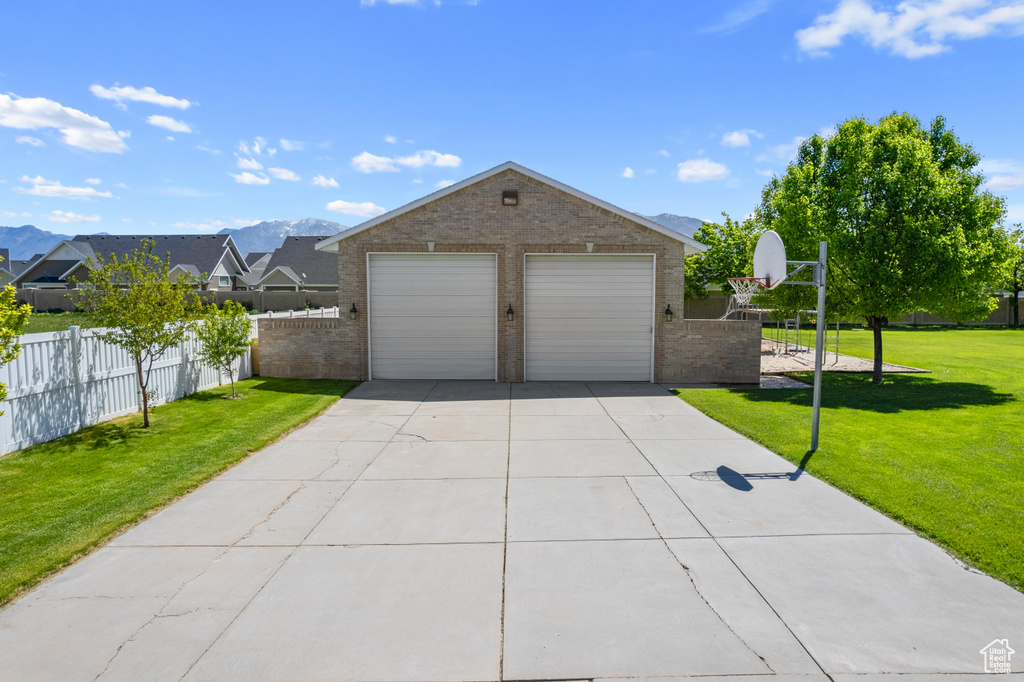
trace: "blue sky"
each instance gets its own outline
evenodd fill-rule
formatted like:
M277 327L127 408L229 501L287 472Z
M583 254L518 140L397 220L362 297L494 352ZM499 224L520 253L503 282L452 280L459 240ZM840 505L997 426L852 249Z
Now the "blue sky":
M990 188L1008 199L1010 221L1024 221L1024 142L1019 121L1024 110L1024 0L731 0L711 3L676 0L476 0L338 0L315 2L160 2L106 3L39 0L5 5L0 50L0 225L30 224L63 233L196 233L272 219L326 218L350 226L510 159L624 208L649 215L667 212L715 220L723 210L738 218L754 210L767 177L784 169L800 139L855 115L875 119L896 109L928 120L940 114L981 153Z

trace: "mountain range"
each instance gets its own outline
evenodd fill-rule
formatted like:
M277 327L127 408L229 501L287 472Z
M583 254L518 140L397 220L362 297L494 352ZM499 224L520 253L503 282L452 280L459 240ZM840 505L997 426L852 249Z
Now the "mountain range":
M285 237L296 236L330 236L348 228L347 226L330 221L312 218L293 221L265 221L239 229L224 228L218 234L230 234L243 255L254 252L272 252L283 244Z
M237 229L227 228L221 230L219 234L230 234L243 255L253 252L271 252L280 247L287 236L330 236L348 228L344 225L321 219L307 218L294 221L265 221ZM10 248L10 257L15 260L26 260L37 254L45 253L62 241L73 236L42 230L30 224L17 227L0 227L0 248ZM690 236L705 222L700 219L666 213L648 218L677 232Z

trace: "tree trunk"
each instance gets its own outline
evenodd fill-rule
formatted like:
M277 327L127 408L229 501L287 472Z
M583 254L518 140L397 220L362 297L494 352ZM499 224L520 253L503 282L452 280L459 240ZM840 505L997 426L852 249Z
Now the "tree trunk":
M142 396L144 422L143 424L144 428L149 428L150 424L148 414L148 393L143 378L142 361L141 357L136 357L136 363L138 383Z
M229 367L228 369L229 379L231 383L232 393L232 398L236 398L235 387L233 379L233 370Z
M882 338L882 326L886 318L875 316L868 316L867 321L873 332L874 348L874 358L872 382L879 385L882 381L882 365L883 361Z

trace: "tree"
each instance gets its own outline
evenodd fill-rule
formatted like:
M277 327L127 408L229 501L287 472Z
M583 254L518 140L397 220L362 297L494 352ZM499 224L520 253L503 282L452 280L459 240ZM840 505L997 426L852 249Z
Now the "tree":
M206 315L203 323L198 326L196 333L201 345L199 357L204 363L228 375L232 388L232 398L236 397L234 382L234 362L247 351L255 341L251 338L252 322L243 306L233 300L227 300L219 310L215 304L211 304Z
M797 157L784 174L765 185L756 218L767 229L774 229L784 240L790 260L817 260L818 241L828 241L828 309L843 319L864 318L874 334L874 382L882 382L882 329L889 320L920 310L972 319L985 316L995 305L989 293L1005 263L1005 243L998 225L1004 213L1003 199L979 190L984 178L977 168L980 158L970 146L960 141L938 116L926 130L914 116L893 113L875 124L856 118L841 123L830 139L815 135L801 144ZM812 287L781 286L768 295L771 304L783 314L814 307Z
M93 325L107 329L96 333L98 337L127 351L135 362L137 383L142 402L144 428L150 427L148 409L155 392L149 388L153 364L168 349L181 342L196 323L202 309L202 303L197 292L202 280L188 272L172 280L170 276L170 254L165 261L153 253L155 241L143 239L139 247L120 259L113 253L107 261L100 253L88 260L89 278L80 288L79 304Z
M1020 294L1024 287L1024 229L1018 222L1007 235L1009 257L1006 265L1007 273L1003 288L1010 292L1010 308L1012 312L1012 326L1016 328L1020 326L1019 315L1019 306Z
M0 293L0 367L8 363L20 356L21 346L17 342L17 338L22 332L31 313L31 306L27 304L16 304L16 291L14 287L6 286ZM0 382L0 403L7 399L7 387ZM5 414L1 410L0 415Z
M748 218L742 222L732 220L726 213L721 213L725 219L724 224L705 222L694 234L694 238L708 247L707 251L686 257L686 279L685 298L709 298L708 285L719 285L724 293L733 293L727 278L751 276L753 250L761 229L754 220Z

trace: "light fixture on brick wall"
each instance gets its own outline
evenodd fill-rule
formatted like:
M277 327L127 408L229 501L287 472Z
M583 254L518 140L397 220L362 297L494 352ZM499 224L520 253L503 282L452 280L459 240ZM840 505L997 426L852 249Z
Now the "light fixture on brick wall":
M502 194L502 204L506 206L513 206L518 205L518 190L505 190Z
M506 321L510 322L514 321L514 309L510 303L506 312Z
M349 316L350 320L356 320L358 316L358 310L354 301L349 311Z
M588 253L592 253L594 248L594 242L585 242L586 250Z
M668 323L672 322L674 314L671 308L670 304L668 304L664 312L665 317L665 321Z
M431 240L430 240L426 242L426 244L428 252L433 252L435 247L435 242Z

